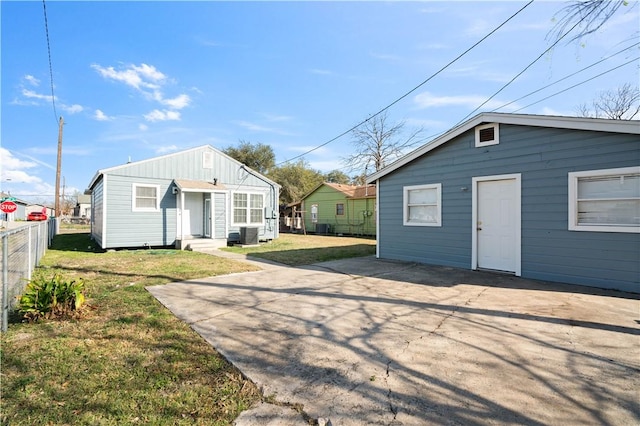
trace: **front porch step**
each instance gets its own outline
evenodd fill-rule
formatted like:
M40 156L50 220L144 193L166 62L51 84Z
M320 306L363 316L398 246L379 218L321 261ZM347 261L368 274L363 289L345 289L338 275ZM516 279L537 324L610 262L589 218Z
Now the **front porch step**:
M194 251L206 249L216 249L227 246L227 239L218 239L200 238L198 239L192 239L178 240L176 245L178 249L185 250L190 250Z

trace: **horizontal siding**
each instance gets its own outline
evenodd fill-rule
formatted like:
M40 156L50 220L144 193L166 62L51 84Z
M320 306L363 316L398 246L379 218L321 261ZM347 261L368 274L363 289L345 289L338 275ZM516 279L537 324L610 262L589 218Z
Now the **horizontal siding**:
M318 224L329 224L331 228L330 232L337 234L368 235L375 235L376 226L375 219L375 198L365 199L348 199L343 193L325 185L323 185L305 198L303 207L306 231L316 232L316 224L311 221L311 207L314 203L318 205ZM339 203L344 204L344 215L336 215L336 205ZM367 211L372 213L369 215L364 214Z
M277 217L278 208L278 187L247 171L241 164L220 152L207 146L112 168L103 171L109 183L106 201L105 219L107 224L107 234L105 239L108 247L138 247L147 244L155 246L175 244L177 233L177 198L169 189L174 179L206 181L216 180L228 198L233 191L246 192L259 192L265 194L265 209L268 216L274 211ZM159 184L162 195L159 212L133 212L131 207L132 183ZM260 239L272 239L277 237L277 218L265 218L264 225L259 228ZM226 231L230 239L237 239L239 226L229 226ZM208 168L203 167L203 156L205 152L212 153L212 167ZM215 228L216 237L225 232L220 222L225 217L217 217ZM232 219L232 203L226 202L224 206L226 216Z
M472 199L472 177L520 173L522 180L522 276L533 278L640 292L640 234L568 231L568 172L635 166L640 165L640 138L636 135L505 125L500 125L500 144L475 149L473 129L465 133L381 179L378 190L380 228L379 243L380 257L467 268L471 265ZM402 186L442 183L442 227L403 227L402 222Z
M110 175L108 179L108 196L106 200L106 215L107 225L106 234L107 247L141 247L145 245L156 246L163 246L174 245L176 240L176 196L170 192L171 179L154 179L135 177L114 176ZM132 185L134 184L160 184L160 210L156 212L132 212Z

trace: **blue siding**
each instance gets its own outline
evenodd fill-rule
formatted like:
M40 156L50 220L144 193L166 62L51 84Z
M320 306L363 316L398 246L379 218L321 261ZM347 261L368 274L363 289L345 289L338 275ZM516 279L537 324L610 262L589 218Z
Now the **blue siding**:
M226 215L216 216L214 227L214 237L219 238L224 232L224 220L231 217L231 204L225 201L232 191L264 192L266 212L278 211L278 187L244 168L240 163L209 146L205 146L172 154L101 170L102 175L92 186L94 202L101 192L104 205L94 205L94 225L91 233L103 248L154 246L166 246L175 244L178 236L177 223L177 196L171 192L173 179L212 182L215 178L224 193L214 195L216 212L223 211ZM136 212L132 210L132 185L135 184L160 185L160 208L159 212ZM260 228L260 238L265 239L277 238L277 218L265 220L265 225ZM210 167L204 167L203 157L204 153L210 153ZM229 228L229 235L235 235L240 228Z
M473 128L382 178L379 184L380 233L378 237L380 257L465 268L471 268L472 238L472 177L520 173L522 178L522 277L633 291L640 291L640 234L568 231L568 172L636 166L640 165L640 138L636 135L500 124L500 144L475 149ZM403 185L442 183L442 227L406 227L402 225Z

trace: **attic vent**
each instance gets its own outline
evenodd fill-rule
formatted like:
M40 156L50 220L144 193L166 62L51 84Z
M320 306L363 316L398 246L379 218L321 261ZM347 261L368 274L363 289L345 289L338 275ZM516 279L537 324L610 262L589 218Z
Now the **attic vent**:
M495 145L499 143L499 128L497 123L491 123L493 124L484 125L476 127L475 136L475 147L482 147L491 145Z
M203 166L201 166L205 169L212 169L213 167L213 153L211 152L203 152Z
M490 128L480 129L479 132L479 140L482 144L482 142L493 141L494 139L494 128L492 127Z

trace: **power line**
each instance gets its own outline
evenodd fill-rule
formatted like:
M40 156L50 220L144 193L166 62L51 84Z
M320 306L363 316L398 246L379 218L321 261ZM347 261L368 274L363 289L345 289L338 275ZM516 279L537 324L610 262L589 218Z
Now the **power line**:
M56 110L54 88L53 76L52 65L51 54L49 32L48 27L48 23L45 0L43 0L43 7L45 28L47 47L49 67L50 77L51 93L51 97L54 115L57 125L58 123L58 115Z
M640 43L636 43L632 45L623 49L600 60L592 64L577 71L566 76L547 85L507 103L496 108L491 111L497 111L528 97L552 86L563 81L597 65L605 61L610 59L615 56L628 50L640 45Z
M466 50L419 84L380 110L374 114L333 138L301 154L277 164L276 167L302 157L333 142L364 124L370 120L393 106L425 84L438 75L473 49L497 31L525 9L535 1L531 0L530 1L495 28Z
M553 48L585 19L586 19L586 15L569 30L560 37L546 49L535 59L531 62L518 73L509 81L477 107L459 121L456 126L463 122L491 100L500 93L524 73L547 53Z
M514 111L517 112L522 110L560 94L565 92L576 87L586 83L595 79L629 64L639 60L640 57L637 57L627 62L610 69L590 78L553 94L546 97Z

